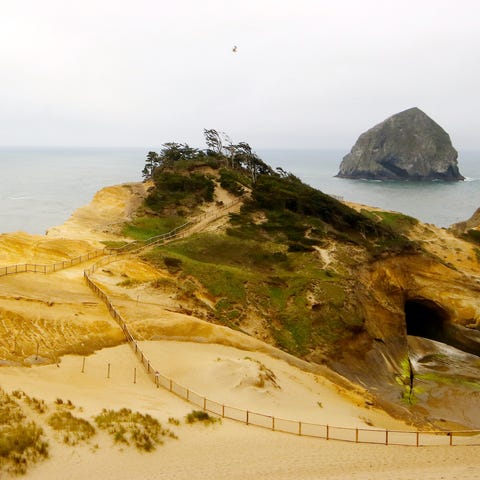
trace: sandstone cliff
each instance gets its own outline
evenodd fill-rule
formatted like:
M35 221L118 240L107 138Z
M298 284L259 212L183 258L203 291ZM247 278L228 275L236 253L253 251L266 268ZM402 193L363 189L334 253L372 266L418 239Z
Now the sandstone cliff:
M209 235L193 236L140 258L132 256L97 270L95 278L126 317L135 336L142 340L180 339L240 346L247 350L273 351L276 346L299 356L298 361L312 369L322 368L324 364L373 393L387 409L412 420L411 414L418 415L419 423L442 418L456 425L480 427L474 413L477 408L480 373L463 378L444 375L444 364L449 354L429 353L423 343L420 350L408 340L412 335L441 341L478 355L480 350L478 250L474 244L456 238L447 231L422 224L401 215L355 207L381 225L392 224L418 245L419 249L388 255L369 253L362 242L338 229L311 248L288 252L284 240L227 239L222 233L228 217L219 218L209 225ZM122 333L101 303L84 284L82 274L84 265L51 275L26 274L3 277L0 299L0 359L7 364L26 364L32 358L53 362L66 353L86 353L122 342ZM143 186L139 184L107 189L97 196L88 209L83 208L63 227L50 232L45 241L54 242L56 250L30 247L40 240L7 235L1 237L4 245L18 245L2 260L5 264L23 261L27 250L29 262L44 263L86 252L102 239L111 241L115 224L125 220L138 202ZM439 386L449 391L449 399L442 402L443 410L439 412L435 393ZM307 230L309 240L321 233L318 225ZM258 212L253 217L260 227L269 220ZM180 258L178 269L171 269L165 259ZM272 225L274 233L278 231L281 219L277 214ZM217 202L202 207L215 210L219 213ZM298 226L287 216L289 231ZM78 242L77 238L88 239L92 244ZM294 246L298 249L300 236L296 235ZM456 394L452 394L451 382L455 382ZM417 370L411 374L409 360ZM217 188L216 199L221 199L221 190Z
M392 180L433 180L456 181L464 178L459 171L457 163L457 153L451 143L449 135L435 122L418 108L411 108L390 117L361 135L353 147L350 153L344 157L337 176L342 178Z

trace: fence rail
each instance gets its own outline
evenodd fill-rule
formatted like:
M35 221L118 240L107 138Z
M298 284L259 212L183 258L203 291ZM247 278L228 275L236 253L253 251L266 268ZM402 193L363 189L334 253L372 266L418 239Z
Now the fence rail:
M33 273L44 273L42 274L53 273L99 257L108 253L107 247L102 249L98 249L88 252L88 253L71 259L65 260L50 264L34 264L32 263L18 264L0 267L0 277L14 274L30 272Z
M224 211L241 202L242 196L220 207L220 211L210 215L206 213L200 215L193 220L187 222L166 233L152 237L146 240L133 241L117 248L105 248L93 250L83 255L66 260L50 264L36 264L32 263L18 264L0 267L0 277L14 274L30 272L31 273L53 273L104 255L116 257L124 254L137 252L147 247L165 243L169 241L177 238L189 228L199 223L200 220L209 218L212 221L224 215Z

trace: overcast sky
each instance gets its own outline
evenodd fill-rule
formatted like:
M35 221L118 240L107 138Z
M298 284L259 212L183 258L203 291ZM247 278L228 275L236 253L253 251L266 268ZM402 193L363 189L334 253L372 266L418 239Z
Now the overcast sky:
M203 145L202 128L213 128L227 132L234 141L246 141L256 148L350 148L362 132L397 112L417 105L448 132L456 149L480 149L480 2L476 0L167 0L0 0L0 145L157 146L167 141L187 142L194 146Z

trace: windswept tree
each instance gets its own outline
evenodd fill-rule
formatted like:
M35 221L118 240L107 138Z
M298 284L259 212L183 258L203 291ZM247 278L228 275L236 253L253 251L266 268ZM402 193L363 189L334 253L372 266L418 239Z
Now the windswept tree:
M241 142L236 145L232 145L233 152L232 163L234 168L242 168L248 171L250 175L252 183L256 182L259 175L276 175L272 168L262 161L252 149L248 143L244 142Z
M278 175L274 170L261 160L248 143L242 142L234 145L227 134L213 129L204 129L204 134L207 147L206 151L191 147L187 144L172 142L164 143L159 154L155 152L148 152L145 166L142 172L144 178L150 178L154 177L155 172L163 171L174 168L176 163L182 161L192 161L205 159L214 157L214 162L217 166L222 164L226 167L232 169L242 170L248 174L252 183L255 183L260 175Z
M204 129L204 134L205 140L207 147L206 151L207 155L214 155L220 157L224 160L226 167L231 167L232 151L232 143L230 137L226 133L218 131L214 129Z
M204 155L200 150L189 146L188 144L184 144L173 142L167 142L162 145L162 148L159 155L155 152L148 152L145 166L142 172L144 178L151 178L153 175L155 170L169 168L173 167L176 162L183 160L194 160Z
M149 152L148 152L146 160L145 165L142 171L142 176L146 179L151 178L153 171L156 167L160 166L162 161L160 157L157 152L151 151Z

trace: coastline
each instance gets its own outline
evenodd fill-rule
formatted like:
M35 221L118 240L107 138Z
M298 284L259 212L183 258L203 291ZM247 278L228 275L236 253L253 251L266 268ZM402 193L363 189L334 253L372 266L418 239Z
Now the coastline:
M146 376L127 345L123 345L121 331L109 316L105 308L85 287L81 273L84 267L80 266L57 273L58 277L27 274L2 278L3 291L0 303L3 313L15 310L59 325L59 331L72 324L71 315L80 315L81 323L90 318L103 334L110 335L118 346L93 348L96 352L86 357L86 370L82 373L82 354L62 356L58 364L29 367L3 367L0 371L0 384L8 391L23 389L27 394L47 401L50 409L57 398L71 399L79 416L90 418L104 408L129 408L153 415L166 425L171 416L183 420L175 431L180 439L167 441L153 453L145 454L113 444L108 436L99 433L92 443L72 448L62 444L52 432L48 433L52 446L51 459L33 466L28 473L28 478L64 478L67 470L69 478L84 478L89 475L110 478L188 478L195 476L214 479L256 477L281 479L329 477L366 479L385 478L401 478L414 473L428 479L448 475L457 478L474 478L478 463L474 460L480 447L403 447L376 445L360 445L295 436L239 424L227 420L211 426L184 424L183 419L193 406L155 386ZM246 408L265 410L272 404L283 417L296 418L304 414L309 418L349 426L373 424L387 428L398 428L401 424L382 413L356 404L348 395L321 378L272 357L246 350L236 350L214 343L191 344L172 341L157 341L147 346L173 377L200 389L211 397L230 401ZM32 261L43 262L74 255L95 246L111 234L108 228L111 222L127 218L136 197L133 188L125 185L108 188L95 196L90 205L80 209L62 226L51 230L47 236L35 236L30 244L26 234L15 234L2 258L21 259L28 253ZM273 372L280 389L269 383L261 388L257 387L258 372L246 357L253 357ZM171 314L171 330L185 337L185 316ZM47 344L56 345L54 334L48 342L44 337L40 355ZM29 345L14 347L34 350L35 341L33 336ZM127 266L140 272L140 261ZM150 278L151 272L142 266L144 278ZM134 384L132 377L135 367L139 373ZM188 335L196 337L196 330L187 330ZM112 290L116 282L114 274L110 283ZM113 366L107 378L106 365ZM72 468L72 454L76 458ZM296 454L285 455L287 450Z

